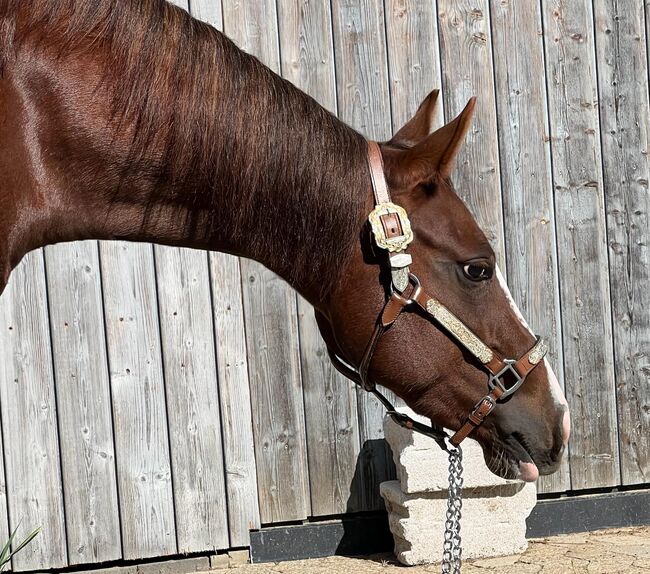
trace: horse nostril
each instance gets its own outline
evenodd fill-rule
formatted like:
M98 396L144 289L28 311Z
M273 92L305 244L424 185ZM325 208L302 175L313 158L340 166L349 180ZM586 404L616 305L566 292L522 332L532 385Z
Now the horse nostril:
M571 430L570 415L568 408L567 407L564 413L563 418L562 438L565 445L568 443L570 435Z

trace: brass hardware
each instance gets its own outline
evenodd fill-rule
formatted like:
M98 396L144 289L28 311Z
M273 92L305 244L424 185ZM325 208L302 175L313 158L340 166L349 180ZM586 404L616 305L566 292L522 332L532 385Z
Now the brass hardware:
M413 232L406 211L400 206L390 202L378 204L368 217L376 244L381 248L385 249L392 253L403 251L413 239ZM400 222L402 234L395 237L387 237L380 217L389 214L396 214Z

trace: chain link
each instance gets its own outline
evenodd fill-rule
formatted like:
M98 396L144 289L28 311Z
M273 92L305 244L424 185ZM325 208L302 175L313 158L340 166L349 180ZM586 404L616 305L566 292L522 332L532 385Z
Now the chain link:
M460 525L462 514L462 493L463 481L462 450L458 446L455 450L449 450L449 475L448 506L446 515L442 567L442 574L460 574L461 570L462 556Z

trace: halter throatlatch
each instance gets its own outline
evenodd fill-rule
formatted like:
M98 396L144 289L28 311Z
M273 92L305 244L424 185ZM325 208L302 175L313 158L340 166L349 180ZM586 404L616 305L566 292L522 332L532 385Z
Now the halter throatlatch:
M519 359L504 358L486 344L468 327L438 300L425 292L419 280L409 269L413 258L405 251L414 237L408 216L404 208L391 202L380 149L376 142L368 141L368 162L376 206L368 217L376 246L386 251L391 274L391 282L387 291L389 296L378 318L358 369L353 368L338 355L330 350L330 356L336 368L344 375L374 394L386 408L388 413L397 424L433 438L445 450L449 450L447 439L455 448L481 424L499 403L517 391L531 371L542 361L548 350L546 343L538 337L534 346ZM397 412L389 400L378 390L369 376L370 365L375 351L383 333L397 320L403 310L410 307L418 307L444 329L447 334L456 340L473 355L488 373L488 393L478 401L459 430L451 438L439 427L423 425L403 413Z

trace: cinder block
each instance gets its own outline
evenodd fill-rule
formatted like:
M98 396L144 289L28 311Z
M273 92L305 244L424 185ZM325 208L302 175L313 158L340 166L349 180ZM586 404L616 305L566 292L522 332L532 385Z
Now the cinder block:
M218 554L210 556L210 568L213 570L229 569L230 565L230 558L228 554L224 553L222 554Z
M240 550L229 551L230 561L230 568L243 565L250 563L250 554L248 549L244 549Z
M389 525L395 541L395 554L400 562L409 565L437 562L441 561L447 505L448 481L448 456L433 440L403 428L386 416L384 424L385 437L391 446L399 480L381 483L380 491L389 514ZM523 552L527 547L525 521L536 502L536 486L516 480L505 480L491 473L485 463L481 447L469 438L463 444L464 481L461 532L463 543L463 556L471 558L500 556ZM427 420L414 414L409 408L405 407L399 410L428 425Z
M448 455L430 438L401 427L393 422L389 417L385 417L384 422L385 437L391 448L402 491L406 493L426 492L447 489L448 481ZM485 464L482 450L476 441L467 438L463 443L463 465L468 471L464 473L465 488L505 485L518 482L504 479L493 474ZM407 407L400 407L398 410L425 424L430 424L429 420L416 414Z
M209 570L210 562L208 556L196 557L145 564L137 565L137 574L187 574L191 572L203 572Z
M497 488L478 489L467 493L463 500L461 530L463 545L463 556L467 558L498 556L523 552L527 548L525 520L536 503L536 489L534 484L519 483ZM447 503L446 492L411 494L401 492L399 481L382 482L380 489L389 513L389 525L395 541L395 554L400 562L409 565L437 562L441 561Z

